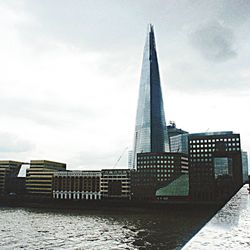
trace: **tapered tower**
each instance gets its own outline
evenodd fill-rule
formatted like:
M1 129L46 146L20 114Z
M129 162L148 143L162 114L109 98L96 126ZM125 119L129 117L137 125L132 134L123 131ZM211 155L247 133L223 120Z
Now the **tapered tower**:
M169 141L166 124L165 117L162 94L161 88L159 71L153 26L150 24L148 28L146 41L144 49L140 83L139 95L137 111L135 133L134 137L133 162L133 168L136 168L136 161L137 153L148 152L169 152Z

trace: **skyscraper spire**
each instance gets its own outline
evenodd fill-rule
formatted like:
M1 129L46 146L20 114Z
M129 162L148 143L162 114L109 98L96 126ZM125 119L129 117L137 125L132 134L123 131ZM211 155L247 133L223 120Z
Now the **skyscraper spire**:
M133 167L136 168L136 161L137 153L146 152L169 152L169 142L165 118L160 80L159 70L156 49L154 32L153 25L149 24L146 41L145 45L144 50L141 74L139 95L137 111L135 132L134 143L134 148Z

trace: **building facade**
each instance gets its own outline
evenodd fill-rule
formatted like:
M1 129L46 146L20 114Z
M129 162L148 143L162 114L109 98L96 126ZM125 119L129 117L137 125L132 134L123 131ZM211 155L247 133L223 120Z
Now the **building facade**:
M171 137L170 138L170 146L171 152L178 152L188 154L188 135L190 135L186 133L184 134L175 135Z
M127 169L106 169L101 171L101 194L103 199L131 199L131 170Z
M54 173L53 184L53 199L67 199L88 200L101 200L100 182L101 183L101 171L61 171Z
M203 201L226 200L242 186L242 163L241 154L240 135L230 131L226 132L215 132L192 134L189 135L189 148L190 170L190 194L193 200Z
M149 24L149 28L144 49L140 83L139 96L137 110L135 132L134 137L133 160L133 167L135 170L136 166L137 154L144 152L169 152L169 142L164 109L162 93L161 88L159 71L155 40L153 26Z
M22 162L12 161L0 161L0 196L6 195L10 193L15 193L19 191L15 189L17 181L18 175L19 172L23 163Z
M243 183L247 183L248 181L248 174L249 176L248 169L248 156L247 152L243 151L242 152L242 165Z
M130 150L128 152L128 169L133 169L133 152L134 151Z
M173 137L174 136L185 134L188 134L188 132L183 130L176 127L176 123L174 121L170 121L170 125L167 126L168 134L169 138Z
M58 171L65 171L66 169L66 164L62 163L44 160L32 160L30 163L30 167L27 171L26 178L26 187L27 195L34 197L41 197L52 198L52 185L54 173Z
M158 153L143 153L137 154L137 171L132 172L131 183L131 195L133 199L152 200L156 200L156 192L158 189L166 186L184 174L188 175L189 169L188 162L188 158L187 154L180 153L164 152ZM188 184L185 188L188 189Z

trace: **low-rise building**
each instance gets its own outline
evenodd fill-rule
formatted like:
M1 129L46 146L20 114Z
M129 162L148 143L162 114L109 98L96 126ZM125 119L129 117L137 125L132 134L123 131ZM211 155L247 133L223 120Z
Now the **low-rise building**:
M97 200L101 199L100 185L101 173L100 171L62 171L54 173L53 182L53 199L67 199L88 200Z
M106 169L101 171L101 194L103 199L129 199L131 198L130 193L130 188L131 170L127 169Z
M149 152L151 153L141 153L137 154L137 171L132 172L131 183L132 190L131 191L131 195L133 199L152 200L156 199L156 191L161 188L166 186L184 174L188 175L189 171L188 159L188 155L186 154L175 152L163 152L155 153ZM186 188L188 191L188 182Z
M61 171L65 171L66 169L66 164L62 163L44 160L31 160L30 164L30 168L27 170L26 179L26 190L28 195L34 197L43 197L52 198L52 183L53 177L55 172Z
M5 195L11 193L13 193L19 190L14 190L13 187L14 184L16 179L17 179L18 174L23 163L22 162L12 161L0 161L0 195Z

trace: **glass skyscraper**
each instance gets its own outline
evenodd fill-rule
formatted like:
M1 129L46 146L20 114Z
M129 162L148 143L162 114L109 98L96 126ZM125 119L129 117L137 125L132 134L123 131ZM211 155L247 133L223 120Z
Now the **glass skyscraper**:
M136 168L136 163L137 153L156 152L169 152L169 142L166 124L165 117L162 94L160 80L159 70L156 49L154 33L153 26L150 24L148 28L147 36L145 45L144 50L141 74L139 94L138 104L137 111L135 133L134 137L133 160L133 168Z

